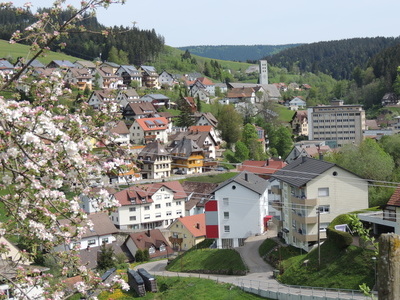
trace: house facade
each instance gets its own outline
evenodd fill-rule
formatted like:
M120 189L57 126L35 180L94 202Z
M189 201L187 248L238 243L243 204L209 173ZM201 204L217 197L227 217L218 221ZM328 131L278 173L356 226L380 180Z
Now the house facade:
M344 105L342 100L338 100L331 103L334 105L317 106L308 108L308 132L309 140L331 140L337 142L338 148L346 144L360 144L363 139L363 132L365 129L365 111L363 110L361 105Z
M85 232L80 240L72 240L65 246L69 249L77 249L82 250L100 246L104 244L110 244L116 241L115 235L118 231L117 229L111 221L107 213L98 212L88 215L88 220L92 222L93 226L92 229L87 228L86 232ZM59 220L60 225L67 225L70 223L69 220L62 219L64 220ZM58 250L62 250L63 246L60 246L55 249Z
M142 85L148 88L159 88L159 82L158 80L159 76L154 66L147 66L141 65L139 71L141 72L142 78Z
M159 179L169 177L171 174L171 169L172 157L165 148L159 141L154 141L154 142L147 144L138 155L138 160L141 161L141 174L143 179Z
M156 118L144 118L136 119L129 129L131 142L134 144L138 144L145 145L149 143L153 142L157 140L163 143L168 143L168 136L167 132L168 128L168 120L163 117L158 117Z
M272 175L272 178L279 181L279 186L272 189L273 194L280 196L281 212L281 219L277 220L278 230L287 244L309 251L314 245L318 244L318 234L321 240L326 239L326 229L332 220L341 214L363 209L368 208L368 182L356 175L332 163L307 157L302 157L289 164Z
M203 149L199 146L193 140L184 138L177 142L170 150L171 155L173 160L172 167L174 169L177 171L182 171L182 174L191 174L202 173L203 169L204 162L204 158L205 158Z
M117 228L125 230L143 230L159 228L165 228L173 222L177 218L184 214L185 206L186 193L183 189L181 184L177 181L164 182L145 185L140 185L134 186L116 193L115 198L121 205L116 211L111 213L111 219Z
M130 86L132 82L133 81L137 83L137 87L141 87L142 85L142 74L137 70L135 66L131 65L122 65L116 70L115 74L121 77L123 81L123 85Z
M211 238L216 239L217 248L229 248L242 246L246 238L250 236L263 233L264 229L263 218L268 215L268 196L267 181L252 173L246 172L241 172L236 176L219 185L214 192L214 200L209 200L206 204L205 209L207 238Z
M177 242L179 238L180 245L175 244L173 247L175 249L184 250L188 250L195 246L206 238L205 219L205 213L191 216L181 217L176 219L168 228L172 236Z
M162 233L159 229L154 229L141 232L131 233L127 239L125 243L126 247L132 255L134 257L138 249L139 250L148 250L151 259L158 258L167 257L174 252L169 245L166 239Z
M64 81L76 87L81 90L85 90L86 88L90 90L92 89L92 76L88 69L75 67L73 68L69 68L66 72L65 76L64 77Z
M298 136L308 136L308 120L307 111L301 110L297 111L296 111L291 120L289 123L290 123L293 133Z

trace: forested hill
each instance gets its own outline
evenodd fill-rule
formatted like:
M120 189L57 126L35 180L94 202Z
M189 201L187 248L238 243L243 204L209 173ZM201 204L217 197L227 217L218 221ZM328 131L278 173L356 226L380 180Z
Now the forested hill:
M96 33L91 33L88 31L99 32L106 29L106 27L98 23L97 18L88 16L78 24L85 26L88 32L75 34L71 34L66 42L68 46L61 52L87 60L93 60L100 57L103 60L109 60L110 52L114 53L113 61L122 64L131 64L140 65L150 61L162 51L164 46L164 38L156 33L154 30L141 30L137 28L119 27L115 27L111 29L112 35L106 36ZM0 39L9 40L12 34L17 30L23 31L27 25L37 21L30 12L16 13L16 9L0 9ZM62 11L59 16L59 23L68 19L71 13L68 11ZM56 51L60 50L57 45L52 45L51 50ZM45 7L37 11L46 11Z
M330 75L336 79L352 79L352 73L357 66L363 69L367 67L371 59L380 52L390 47L400 44L400 37L394 38L376 37L374 38L357 38L333 41L321 42L301 45L297 47L284 50L276 54L265 57L271 65L287 68L289 71L306 72L311 72L313 73L322 72Z
M259 60L264 57L277 53L285 49L297 46L301 44L288 44L286 45L239 45L201 46L195 46L179 47L177 48L184 51L188 50L190 53L204 57L215 59L235 61L248 62Z

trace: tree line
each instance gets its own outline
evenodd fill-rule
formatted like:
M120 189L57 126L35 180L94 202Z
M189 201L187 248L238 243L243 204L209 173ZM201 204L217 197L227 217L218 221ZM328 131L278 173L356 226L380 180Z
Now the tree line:
M60 38L60 42L65 42L67 46L61 50L60 43L52 45L50 50L55 51L61 51L67 54L87 60L93 60L98 59L105 60L109 60L110 51L115 48L119 51L126 53L127 61L123 61L128 64L141 65L151 61L163 50L164 44L164 38L153 30L144 30L134 27L115 26L110 29L100 24L95 16L87 14L78 24L86 29L80 32L72 33L67 37ZM14 32L18 30L22 32L28 25L37 21L32 13L28 9L22 12L13 8L9 8L0 10L0 39L9 40ZM53 17L61 24L70 18L74 12L70 10L63 10ZM38 9L39 13L46 12L47 8ZM103 34L98 33L103 32Z

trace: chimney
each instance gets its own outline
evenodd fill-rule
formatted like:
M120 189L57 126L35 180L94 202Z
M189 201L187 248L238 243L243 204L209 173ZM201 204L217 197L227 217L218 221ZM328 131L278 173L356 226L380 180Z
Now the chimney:
M198 223L196 223L196 228L199 229L200 229L200 224Z
M324 160L324 156L322 152L319 152L319 160Z
M146 234L149 238L151 234L150 233L150 229L148 229Z
M248 174L247 173L243 174L245 175L245 181L248 181Z
M266 166L269 166L269 159L267 159L266 164Z
M306 157L304 154L302 157L302 163L305 163L306 161Z

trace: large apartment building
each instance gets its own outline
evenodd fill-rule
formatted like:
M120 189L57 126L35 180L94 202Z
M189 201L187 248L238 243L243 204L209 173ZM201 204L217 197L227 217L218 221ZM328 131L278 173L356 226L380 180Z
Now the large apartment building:
M363 110L361 105L344 105L342 100L332 101L332 105L318 106L308 108L308 132L309 140L322 140L336 142L337 147L340 147L346 144L360 144L363 139L363 130L365 130L365 111Z

